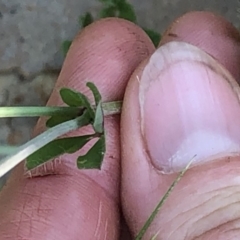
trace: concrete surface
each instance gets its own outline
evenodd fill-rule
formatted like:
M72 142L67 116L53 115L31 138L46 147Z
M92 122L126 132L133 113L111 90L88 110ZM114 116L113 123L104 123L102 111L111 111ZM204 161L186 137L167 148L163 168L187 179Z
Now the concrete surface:
M62 41L68 39L72 39L79 29L78 22L78 16L90 10L95 16L101 5L96 1L78 0L0 0L0 105L44 105L56 80L60 68L64 59L60 49ZM156 29L161 33L172 20L190 10L211 10L220 13L235 24L239 29L240 25L240 20L238 12L240 5L239 1L211 0L197 0L131 0L130 2L135 6L139 22L142 26ZM30 137L32 128L37 119L0 119L0 144L19 144L27 141Z

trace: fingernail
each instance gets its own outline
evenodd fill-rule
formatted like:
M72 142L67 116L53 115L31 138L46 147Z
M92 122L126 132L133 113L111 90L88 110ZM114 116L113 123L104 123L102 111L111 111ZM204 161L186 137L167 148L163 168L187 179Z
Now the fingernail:
M206 53L194 46L183 42L171 42L162 46L153 54L144 70L140 80L140 86L139 95L141 118L141 128L147 151L150 160L153 166L163 173L167 173L180 172L189 162L195 156L192 166L203 164L228 156L239 155L240 151L240 120L239 87L229 72L225 69L216 61Z

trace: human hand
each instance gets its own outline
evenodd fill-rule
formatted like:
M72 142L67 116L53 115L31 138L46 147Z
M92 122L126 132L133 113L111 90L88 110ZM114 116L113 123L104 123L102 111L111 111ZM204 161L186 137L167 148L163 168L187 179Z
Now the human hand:
M128 21L117 19L105 19L97 22L86 28L75 40L69 52L54 90L47 105L62 105L58 92L61 87L74 88L83 93L88 93L85 85L86 81L93 81L99 89L105 101L110 101L124 99L122 115L105 118L105 125L107 136L107 151L102 170L79 170L75 165L76 154L66 155L38 169L31 180L23 177L23 164L19 165L13 172L6 185L0 193L0 232L1 240L10 239L66 240L119 239L120 215L119 210L121 205L131 233L135 236L149 216L178 173L195 154L196 156L194 165L184 176L170 195L144 237L149 239L158 232L158 239L180 240L205 239L235 239L240 235L239 186L240 165L239 160L240 144L240 120L239 87L236 81L240 79L240 35L236 29L222 18L206 12L193 12L185 15L174 22L164 35L157 51L141 29ZM44 130L44 119L40 119L33 134L37 134ZM68 134L72 135L85 133L90 130L87 128ZM161 174L160 169L174 172L171 174Z

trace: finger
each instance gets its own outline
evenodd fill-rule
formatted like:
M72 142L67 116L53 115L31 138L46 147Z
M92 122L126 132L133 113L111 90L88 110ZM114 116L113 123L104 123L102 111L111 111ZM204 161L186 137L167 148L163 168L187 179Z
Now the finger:
M196 155L192 168L187 172L167 199L156 218L150 227L144 239L149 239L158 232L158 239L217 239L233 239L239 235L240 213L235 211L239 206L240 197L239 192L240 156L240 126L238 120L240 116L239 87L231 75L238 76L240 72L230 74L219 62L223 62L221 56L226 56L224 51L230 46L236 51L240 48L233 34L228 40L224 41L224 33L221 28L226 26L221 17L215 16L215 29L207 24L214 15L207 13L190 13L176 21L171 28L182 37L167 41L165 35L159 49L135 71L131 78L126 90L121 121L122 171L122 198L124 213L133 234L136 235L148 218L173 181L190 160ZM215 42L222 38L222 46L217 50L210 52L211 56L201 49L206 50L205 39L209 34L204 34L199 38L192 36L202 32L209 33L213 31L221 34L209 40ZM197 20L206 24L200 24L196 31L183 35L185 29L189 28ZM230 67L240 60L229 57L227 61ZM194 39L197 39L198 47L195 47Z
M227 21L223 17L210 12L206 12L191 12L182 16L173 23L166 31L160 43L160 47L161 46L170 41L181 41L189 43L200 48L219 61L235 78L238 82L240 75L240 71L238 70L240 63L240 36L239 32L233 25L233 24Z
M34 174L34 179L27 179L23 177L23 165L19 166L13 173L7 184L0 194L0 210L1 214L0 225L0 231L1 239L74 239L117 239L119 219L118 207L119 181L119 117L111 117L106 120L105 124L107 135L107 152L102 171L93 170L89 171L79 171L76 166L76 155L65 155L61 158L61 162L57 161L53 164L47 165L43 168L39 168ZM105 101L121 99L124 93L125 86L131 74L136 67L154 48L151 42L142 30L133 24L123 20L115 19L106 19L97 22L86 28L75 40L68 54L55 88L49 100L48 105L63 105L58 95L58 90L63 87L73 88L89 95L85 85L88 80L94 82L102 94ZM45 119L40 119L35 130L35 135L44 130ZM85 134L89 129L72 132L71 135ZM46 177L35 177L43 175Z

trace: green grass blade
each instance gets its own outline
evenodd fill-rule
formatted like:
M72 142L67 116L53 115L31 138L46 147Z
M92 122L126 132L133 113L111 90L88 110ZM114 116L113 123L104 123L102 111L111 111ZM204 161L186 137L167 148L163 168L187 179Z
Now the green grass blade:
M136 240L141 240L144 235L151 224L161 208L165 202L169 195L172 191L176 185L180 180L188 169L193 161L193 159L196 157L194 156L193 158L186 167L182 170L178 176L173 182L167 191L164 195L163 197L157 205L153 212L137 235L135 239Z
M49 129L31 140L19 147L17 151L1 160L0 163L0 178L10 171L11 170L21 162L23 161L29 156L35 152L39 149L47 144L53 140L69 132L70 131L75 130L79 128L79 118L76 118L76 119L65 122L54 127Z
M80 108L76 107L53 107L33 106L34 107L26 106L11 106L9 107L0 107L0 118L20 117L30 117L49 116L66 116L66 115L75 117L79 116Z

